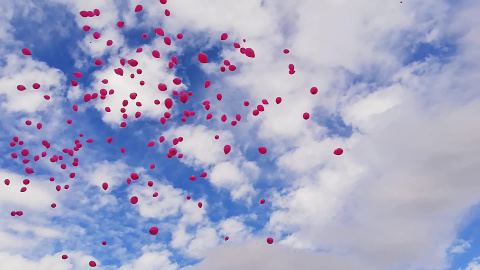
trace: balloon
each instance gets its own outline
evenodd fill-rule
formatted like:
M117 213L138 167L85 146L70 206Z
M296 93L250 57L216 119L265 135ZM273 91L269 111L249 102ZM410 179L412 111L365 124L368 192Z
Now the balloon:
M96 266L96 262L94 261L90 261L89 264L89 266L94 267Z
M138 197L134 196L133 197L132 196L130 200L131 204L135 204L138 203Z
M225 238L225 241L228 241L229 239L229 237L227 235Z
M149 231L150 234L152 235L156 235L159 231L160 230L156 227L151 227Z
M139 179L139 175L136 173L131 173L131 176L130 177L134 180L138 180Z
M202 202L198 202L198 207L201 208L202 208L203 205Z
M267 243L269 244L273 244L274 241L273 238L269 237L268 239L267 237Z
M167 45L171 45L171 41L170 37L164 37L164 43Z
M228 34L227 33L223 33L221 36L221 40L226 40L228 38Z
M343 153L343 149L342 148L338 148L334 150L334 154L337 155L342 155Z
M211 83L208 79L206 82L205 80L204 87L207 88L211 85Z
M118 29L119 28L123 28L124 26L124 22L122 21L118 21L117 24Z
M105 190L109 189L108 188L108 183L104 182L102 185L102 188Z
M198 59L200 63L208 63L208 56L204 53L199 53L198 55Z
M141 5L137 5L135 8L135 12L141 12L143 10L143 6Z
M310 93L313 95L317 94L318 92L318 91L317 87L313 87L310 89Z
M231 150L231 146L229 145L225 145L224 148L224 152L226 156Z
M27 48L23 48L22 50L22 54L26 55L27 56L32 55L31 51Z
M255 54L253 50L254 49L248 48L246 48L245 53L246 56L251 58L255 58Z
M310 117L309 113L305 112L303 115L303 118L306 120L308 120Z
M265 147L259 147L258 150L260 154L266 154L267 152L267 148Z
M265 199L261 199L260 202L260 204L264 204L265 203Z

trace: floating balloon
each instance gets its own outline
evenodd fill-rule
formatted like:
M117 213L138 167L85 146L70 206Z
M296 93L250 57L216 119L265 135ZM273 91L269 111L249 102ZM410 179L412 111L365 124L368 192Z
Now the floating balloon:
M334 150L334 154L337 155L342 155L343 153L343 149L342 148L338 148Z
M151 227L149 231L149 232L151 235L155 235L158 234L159 230L157 227Z
M137 204L138 202L138 197L134 196L133 197L132 196L130 200L131 204Z
M32 55L31 51L27 48L23 48L22 50L22 54L26 55L27 56Z
M269 244L273 244L274 241L273 238L269 237L268 239L267 237L267 243Z
M231 150L231 146L229 145L225 145L224 148L224 152L226 156Z
M198 55L198 59L200 63L208 63L208 56L204 53L199 53Z

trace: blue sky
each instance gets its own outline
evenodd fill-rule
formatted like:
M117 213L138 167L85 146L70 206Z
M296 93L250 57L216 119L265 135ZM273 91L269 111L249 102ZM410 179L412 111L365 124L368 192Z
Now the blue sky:
M303 0L297 3L266 1L261 3L228 1L169 1L164 6L157 1L94 1L44 0L2 4L5 16L0 37L0 109L2 113L0 171L3 179L11 179L11 185L0 185L1 224L0 269L90 269L89 261L95 261L98 269L247 269L313 269L322 264L328 269L480 269L477 224L480 186L476 182L480 129L472 124L480 108L477 84L480 66L475 60L479 29L474 11L480 11L480 5L473 1L374 1L365 4ZM115 89L115 94L85 103L82 97L87 93L98 93L102 89ZM123 66L123 78L113 73L121 58L138 60L138 67ZM248 58L232 47L235 41L255 51L256 58ZM129 100L127 126L120 129L122 100ZM160 26L173 41L169 47L152 31ZM82 18L78 12L98 8L102 13L96 18ZM252 116L252 110L266 98L269 103L259 116ZM172 91L194 92L184 105ZM224 59L230 60L238 70L219 72ZM83 147L71 157L61 151L73 148L77 138ZM166 158L169 148L174 147L185 157ZM29 165L22 164L21 149L30 149ZM196 56L203 51L209 56L209 64L200 64ZM184 123L180 120L185 110L197 113ZM25 193L19 193L24 178L32 180ZM159 121L167 110L173 115L164 126ZM138 181L126 182L133 171L141 175ZM163 104L166 97L175 100L170 111ZM167 68L172 56L178 57L178 66ZM229 125L237 113L243 117L236 126ZM49 154L35 163L33 156L45 151ZM9 146L16 135L25 145ZM54 164L48 160L55 154L64 158ZM296 74L288 75L289 63L295 64ZM168 90L160 93L156 85L166 83ZM155 237L148 232L153 225L160 229ZM135 15L135 5L142 3L144 10ZM160 50L160 60L152 57L151 50ZM208 99L212 107L208 112L201 103ZM21 48L30 48L32 56L22 55ZM41 140L48 140L53 146L45 150ZM33 176L25 173L26 165L35 169ZM267 154L259 155L258 147L267 146ZM232 151L225 156L223 146L232 145ZM91 39L94 31L101 32L100 40ZM312 86L319 87L318 95L309 94ZM174 146L172 140L180 136L185 140ZM23 216L10 216L10 211L23 211ZM219 39L224 31L230 35L226 42ZM345 150L342 156L332 154L339 147ZM171 82L176 77L183 79L178 87ZM140 198L137 205L129 203L132 196ZM135 101L128 98L133 91L139 95ZM165 7L173 13L170 17L163 16ZM125 20L125 28L119 29L115 24ZM97 58L103 59L103 66L94 66ZM19 84L27 86L24 92L16 91ZM303 112L310 112L310 120L302 119ZM72 166L73 157L79 158L79 166ZM76 71L82 72L82 79L73 78ZM101 188L102 182L110 183L107 191ZM71 87L70 80L78 80L79 86ZM41 89L32 89L33 82L40 83ZM175 37L180 31L185 36L181 41ZM204 87L205 80L212 80L209 89ZM133 116L138 110L143 114L138 120ZM268 236L276 241L270 246L266 241ZM228 119L224 124L219 119L224 113ZM106 40L112 39L115 45L107 47ZM279 95L283 99L281 105L274 102ZM213 120L204 119L209 112L213 114ZM216 100L217 93L224 95L221 101ZM85 34L83 24L92 28Z

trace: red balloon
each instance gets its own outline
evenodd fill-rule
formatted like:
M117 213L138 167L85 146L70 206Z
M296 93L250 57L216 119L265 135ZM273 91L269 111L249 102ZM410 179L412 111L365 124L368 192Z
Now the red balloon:
M94 32L93 35L94 39L99 39L100 37L100 33L98 32Z
M313 87L310 89L310 93L313 95L317 94L318 92L318 88L317 87Z
M135 12L141 12L143 10L143 6L141 5L137 5L135 8Z
M152 235L156 235L159 231L160 230L156 227L151 227L149 231L150 234Z
M66 255L62 255L62 259L65 259L63 260L68 259L68 256Z
M228 34L227 33L223 33L221 36L221 40L226 40L228 38Z
M280 104L282 102L282 98L281 97L277 97L276 100L276 104Z
M303 115L303 118L306 120L308 120L310 117L309 113L305 112Z
M102 245L106 245L108 243L106 241L102 241Z
M130 200L131 204L135 204L138 203L138 197L134 196L133 197L132 196Z
M198 202L198 207L201 208L202 208L203 205L202 202Z
M229 239L229 237L227 235L225 238L225 241L228 241Z
M258 150L260 154L266 154L267 152L267 148L265 147L259 147Z
M283 50L284 54L288 54L289 52L289 50L287 49L285 49Z
M231 146L229 145L225 145L224 148L224 152L226 156L231 150Z
M183 34L182 33L178 33L177 35L177 39L181 40L182 38L183 40Z
M338 148L334 150L334 154L337 155L342 155L343 153L343 149L342 148Z
M138 180L139 179L139 175L136 173L131 173L131 178L134 180Z
M166 108L169 109L171 109L173 105L173 100L170 98L166 98L168 99L165 99L164 103Z
M102 188L105 190L109 189L108 188L108 183L104 182L102 185Z
M27 48L23 48L22 51L23 54L27 56L32 55L31 51Z
M203 52L198 54L198 59L200 63L208 63L208 56L204 53Z
M273 244L274 241L273 238L269 237L268 239L267 237L267 243L269 244Z
M248 48L246 48L245 53L246 56L251 58L255 58L255 54L253 50L254 49Z
M122 21L118 21L117 24L118 29L119 28L123 28L124 26L124 22Z
M204 84L205 88L208 88L211 84L211 83L208 79L207 82L206 80Z
M90 261L89 264L89 266L94 267L96 266L96 262L94 261Z
M264 204L265 203L265 199L261 199L260 202L260 204Z
M171 41L170 37L164 37L164 43L167 45L171 45Z

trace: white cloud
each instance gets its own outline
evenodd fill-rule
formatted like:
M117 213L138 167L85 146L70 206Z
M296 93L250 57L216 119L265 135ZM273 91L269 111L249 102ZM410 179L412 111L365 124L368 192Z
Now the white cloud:
M123 266L118 269L121 270L133 270L138 269L153 270L157 269L174 270L178 269L178 265L170 261L169 258L172 254L169 251L166 250L158 252L145 252L143 255L132 262Z
M260 170L255 163L246 161L240 162L233 162L227 161L219 163L213 168L209 179L212 184L217 187L226 189L230 191L233 200L237 200L241 198L247 198L248 201L251 201L251 197L256 194L256 193L251 183L258 178Z
M80 252L71 252L59 253L52 255L47 255L42 258L38 260L32 260L22 257L21 255L8 253L4 252L0 252L0 261L2 262L2 266L6 269L13 270L36 269L41 270L68 270L73 269L84 270L91 269L88 263L91 259L97 262L98 269L102 269L101 268L99 261L92 257L84 254ZM67 254L69 258L66 260L64 260L60 257L64 254Z
M468 265L465 269L462 270L480 270L480 257L476 257L478 258L474 258Z
M224 145L233 143L233 136L230 132L223 130L212 130L203 125L194 126L192 125L186 125L170 129L162 134L170 141L181 136L184 140L175 146L184 156L181 160L185 164L196 167L196 168L209 167L229 158L224 153ZM215 135L219 135L219 140L215 140Z
M460 239L454 244L455 245L451 247L450 252L450 253L454 254L458 254L465 253L466 249L469 249L471 246L469 241L465 241L465 240Z
M133 169L127 165L124 161L118 160L114 162L109 162L105 160L104 161L96 162L93 165L92 171L87 172L83 173L82 177L92 185L96 186L100 189L105 193L110 193L116 188L120 185L125 183L125 180L130 177L130 175L133 171ZM101 186L104 182L108 184L108 188L105 192Z
M0 95L6 95L6 100L1 103L1 107L8 112L20 112L33 113L39 111L44 111L52 108L52 104L59 102L61 87L65 82L65 78L63 74L60 70L49 67L46 63L37 61L29 57L11 54L6 56L6 64L0 68ZM26 86L26 90L22 91L17 90L18 85ZM40 89L33 89L32 85L39 82ZM49 95L53 98L50 100L45 100L43 95ZM22 103L17 101L22 99Z

